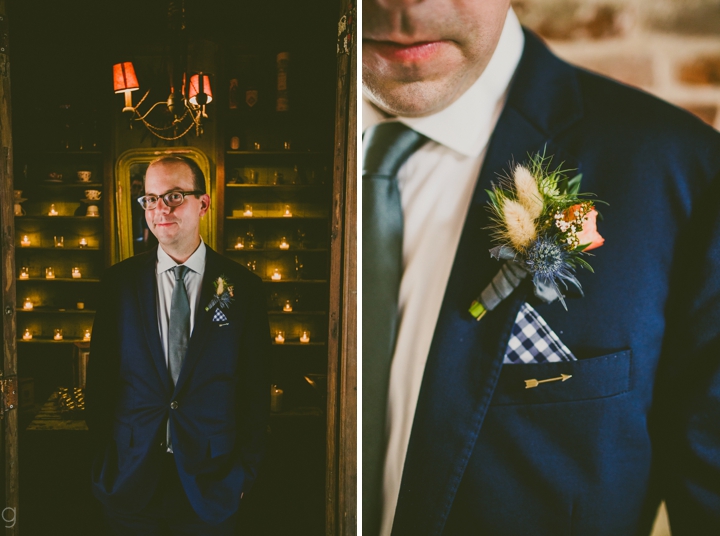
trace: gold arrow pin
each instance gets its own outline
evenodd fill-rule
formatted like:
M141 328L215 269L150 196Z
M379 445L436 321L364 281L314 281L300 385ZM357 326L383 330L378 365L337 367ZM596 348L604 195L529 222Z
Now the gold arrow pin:
M536 387L540 384L549 382L560 381L564 382L565 381L572 377L573 375L561 374L561 376L542 380L532 379L525 380L525 388L528 389Z

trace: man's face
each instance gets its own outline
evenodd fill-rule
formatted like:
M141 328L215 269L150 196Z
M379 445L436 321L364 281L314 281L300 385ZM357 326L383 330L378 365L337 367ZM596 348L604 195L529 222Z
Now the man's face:
M363 89L367 97L380 108L393 115L420 116L431 114L444 109L460 96L476 81L487 65L497 45L509 7L510 0L363 0Z
M168 207L161 198L158 202L156 208L145 211L146 220L151 231L156 237L161 245L176 248L196 241L199 236L199 220L208 210L210 200L209 195L205 194L197 198L192 195L186 196L182 204L175 207ZM194 191L194 186L192 173L188 166L182 163L174 163L160 162L148 168L145 179L145 186L146 196L151 194L160 196L172 191Z

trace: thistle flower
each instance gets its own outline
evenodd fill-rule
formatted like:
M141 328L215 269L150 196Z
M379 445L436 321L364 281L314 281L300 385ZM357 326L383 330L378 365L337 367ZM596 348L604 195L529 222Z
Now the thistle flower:
M567 290L569 282L575 286L582 292L581 285L575 276L568 261L570 256L566 248L551 237L544 236L537 239L528 247L525 262L527 268L533 275L533 282L536 287L543 285L554 289L564 308L567 309L563 295L558 285L560 282Z
M535 239L537 234L533 217L526 207L518 201L506 199L503 205L503 217L506 228L503 233L505 238L511 243L514 248L520 250L526 247Z
M537 220L541 215L543 211L543 199L538 187L536 179L527 168L521 165L517 165L514 172L514 183L518 201L526 208L533 220Z

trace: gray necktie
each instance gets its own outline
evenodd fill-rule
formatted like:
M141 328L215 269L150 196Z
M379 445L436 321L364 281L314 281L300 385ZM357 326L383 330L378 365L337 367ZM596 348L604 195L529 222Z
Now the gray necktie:
M427 141L425 137L398 122L378 124L368 129L363 136L363 252L362 265L363 291L362 295L363 317L362 323L363 425L362 451L363 455L363 535L375 536L379 533L382 508L382 488L386 441L386 414L390 368L398 326L398 303L402 264L403 219L401 201L396 176L399 169L412 153Z
M188 296L184 281L184 276L188 269L185 265L178 265L173 268L175 279L175 284L172 293L168 335L169 339L168 364L169 371L174 383L176 383L186 354L190 332L190 309Z

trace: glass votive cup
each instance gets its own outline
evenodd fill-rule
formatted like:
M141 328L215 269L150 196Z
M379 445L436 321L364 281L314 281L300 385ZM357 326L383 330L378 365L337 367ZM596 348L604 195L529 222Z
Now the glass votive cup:
M53 339L57 341L62 340L63 338L63 330L60 328L55 328L54 331Z
M276 334L275 339L274 339L276 344L284 344L285 340L285 332L283 331L277 331Z

